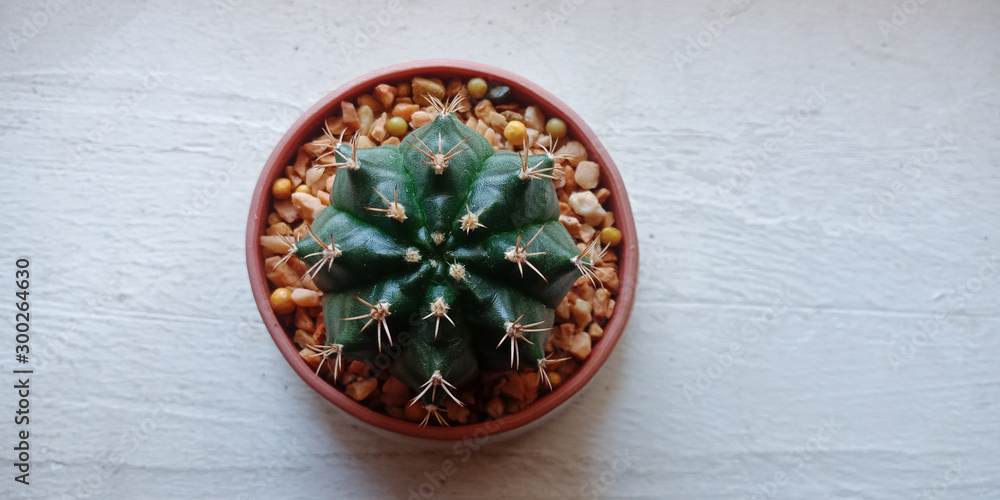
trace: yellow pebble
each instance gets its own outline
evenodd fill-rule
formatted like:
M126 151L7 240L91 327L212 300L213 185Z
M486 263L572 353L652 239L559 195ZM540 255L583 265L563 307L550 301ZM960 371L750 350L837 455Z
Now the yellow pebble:
M565 136L567 132L567 127L566 123L562 120L558 118L552 118L547 121L546 126L546 130L553 139L557 139Z
M474 98L478 99L483 97L486 93L488 89L488 86L485 80L481 78L471 78L467 84L467 89L470 95Z
M292 292L287 288L278 288L270 295L270 304L277 314L287 314L295 311L296 305L292 298Z
M310 189L307 185L303 184L301 185L300 185L296 188L295 192L300 193L312 194Z
M387 121L386 125L386 129L392 136L399 137L405 136L408 130L408 124L402 117L394 116Z
M515 120L511 120L504 129L504 137L514 145L521 146L526 136L526 127L522 122Z
M601 235L601 241L606 244L612 246L618 245L621 242L622 236L621 232L617 228L612 227L602 230Z
M275 198L280 199L286 199L291 196L292 188L292 184L290 180L286 178L279 178L274 183L272 187L272 193Z
M562 376L557 372L548 372L547 375L553 387L556 387L562 384Z

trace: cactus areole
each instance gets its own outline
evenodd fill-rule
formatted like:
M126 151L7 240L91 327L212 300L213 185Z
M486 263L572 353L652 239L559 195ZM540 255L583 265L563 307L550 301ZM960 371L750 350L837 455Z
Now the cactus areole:
M554 321L554 308L581 275L591 275L593 264L558 220L561 211L550 174L554 165L548 156L495 150L486 140L442 106L440 115L396 144L362 149L339 141L328 154L335 154L336 175L329 204L312 222L308 237L289 243L289 250L311 266L308 274L324 293L323 306L327 345L312 347L337 376L343 358L371 362L383 352L391 358L390 373L418 393L412 404L423 404L432 415L448 397L460 404L452 389L472 381L479 371L500 371L526 367L545 367L545 345Z

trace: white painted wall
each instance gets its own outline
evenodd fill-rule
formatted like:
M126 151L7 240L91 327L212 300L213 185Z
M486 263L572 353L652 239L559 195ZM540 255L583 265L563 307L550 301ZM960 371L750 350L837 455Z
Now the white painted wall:
M996 2L834 1L585 2L544 5L498 1L478 8L456 0L407 3L375 30L384 2L233 1L139 2L73 0L44 18L44 1L7 1L0 5L0 263L0 388L0 498L405 498L449 459L459 470L434 492L438 498L574 498L592 492L590 482L606 480L602 496L610 498L817 498L821 499L1000 498L1000 277L984 263L1000 266L1000 6ZM523 438L487 445L468 457L375 438L311 391L288 367L261 326L249 290L243 255L244 224L252 188L265 158L286 126L321 96L357 75L397 62L435 57L478 60L521 73L563 98L596 129L627 178L643 251L641 287L631 327L598 380L559 418ZM18 255L31 256L35 375L32 381L32 485L26 488L12 481L13 265ZM688 39L705 44L684 62ZM721 354L740 341L734 362ZM377 32L367 39L356 34L367 25ZM799 121L779 122L802 109ZM66 160L79 147L79 163Z

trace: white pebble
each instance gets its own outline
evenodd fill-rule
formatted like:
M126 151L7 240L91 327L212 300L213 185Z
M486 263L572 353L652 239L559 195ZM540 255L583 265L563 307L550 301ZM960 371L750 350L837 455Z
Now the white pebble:
M568 203L571 209L577 214L584 217L586 223L595 226L599 225L604 219L606 212L601 206L595 195L589 191L574 192L569 197Z
M581 161L575 170L575 174L574 178L578 186L585 189L593 189L599 184L599 167L597 163L589 161Z
M292 292L292 299L298 307L316 307L321 305L322 293L302 288L295 288Z

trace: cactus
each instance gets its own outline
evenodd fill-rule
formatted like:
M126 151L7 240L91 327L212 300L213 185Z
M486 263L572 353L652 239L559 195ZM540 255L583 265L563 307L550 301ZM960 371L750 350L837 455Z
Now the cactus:
M343 358L370 362L382 351L392 347L391 373L418 394L410 404L422 402L428 412L422 426L434 415L440 425L448 425L439 413L446 397L463 406L452 390L471 381L479 371L497 371L528 367L537 368L541 377L551 360L545 358L544 348L554 321L554 308L581 274L593 278L592 245L581 252L558 218L561 212L552 182L552 156L498 151L452 113L457 102L446 106L437 101L438 117L406 136L400 144L362 149L336 139L328 154L334 154L336 173L330 203L307 228L309 237L285 241L290 249L283 262L295 254L310 266L307 274L324 293L323 311L327 330L327 345L311 347L324 363L331 357L333 375L337 378Z

